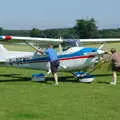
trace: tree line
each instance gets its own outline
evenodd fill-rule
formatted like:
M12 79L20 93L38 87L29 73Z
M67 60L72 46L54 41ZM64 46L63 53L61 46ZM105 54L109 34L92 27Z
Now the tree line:
M46 38L59 38L61 37L65 39L75 39L82 38L80 39L96 38L120 38L120 28L112 29L103 29L99 30L97 27L96 22L94 18L89 18L91 19L84 19L76 20L76 24L71 28L65 28L55 29L51 29L41 30L37 28L33 28L32 30L5 30L4 28L0 27L0 35L5 35L22 36L39 37Z

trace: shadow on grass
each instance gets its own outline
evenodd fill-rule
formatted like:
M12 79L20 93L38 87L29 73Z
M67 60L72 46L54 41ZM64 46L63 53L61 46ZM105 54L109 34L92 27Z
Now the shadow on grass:
M10 79L6 80L0 80L0 82L17 82L30 81L32 79L29 77L25 77L19 76L22 74L0 74L0 77L10 77Z
M112 72L111 74L92 74L93 76L98 77L103 77L112 76ZM117 73L117 76L120 76L120 73Z
M0 74L0 76L5 77L13 77L19 75L20 75L22 74Z
M26 81L27 82L27 81L31 81L32 78L31 77L22 77L22 76L20 76L21 74L0 74L0 77L9 77L9 79L7 78L3 80L0 80L0 82L23 82L23 81ZM73 76L62 76L62 77L59 77L59 81L61 81L61 82L77 82L77 80L76 79L75 80ZM47 81L54 81L54 78L53 77L46 77L46 79L45 82L38 82L38 83L47 83ZM37 81L36 82L37 82Z
M4 80L0 80L0 82L24 82L22 81L26 82L31 81L31 77L25 77L19 76L22 74L0 74L0 77L11 77L7 80L8 79ZM74 76L70 75L72 76L60 76L59 79L60 82L71 82L75 83L78 82L78 79L75 79ZM93 74L93 76L98 77L106 77L111 76L112 78L112 74ZM46 82L48 81L54 81L54 78L52 77L46 77L46 78L45 82L39 82L37 83L42 83L51 84ZM98 81L97 83L105 84L109 84L109 82L103 81ZM117 75L120 76L120 74Z
M112 74L93 74L93 76L98 77L105 77L112 76Z
M110 82L104 81L99 81L96 83L105 84L110 84Z
M112 80L112 74L94 74L95 77L102 77L100 78L105 77L111 77L110 81L97 81L97 83L102 84L110 84L110 83ZM119 72L117 75L118 76L120 76Z
M77 80L73 77L75 76L60 76L59 79L60 82L77 82ZM48 77L47 76L46 81L54 81L54 78L52 77Z
M105 77L112 77L112 74L94 74L94 76L99 78L102 77L100 78ZM109 84L111 82L105 81L97 81L98 84Z

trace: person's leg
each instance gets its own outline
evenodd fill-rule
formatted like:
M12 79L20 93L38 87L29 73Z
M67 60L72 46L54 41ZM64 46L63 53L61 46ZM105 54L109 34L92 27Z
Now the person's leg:
M58 76L57 72L58 70L58 66L56 66L56 61L52 62L51 63L51 71L54 77L55 83L57 86L58 84Z
M48 70L47 74L48 76L51 72L51 65L49 61L48 64Z
M57 73L53 73L54 78L55 80L55 84L58 85L58 77Z
M117 79L117 74L115 70L113 73L113 81L116 85Z
M111 79L113 79L111 83L112 84L116 85L117 79L117 75L116 71L113 71L112 75L113 73L113 78Z

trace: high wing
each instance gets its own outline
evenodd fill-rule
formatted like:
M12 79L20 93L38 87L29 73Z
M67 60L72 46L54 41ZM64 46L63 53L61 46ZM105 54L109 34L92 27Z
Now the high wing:
M120 42L120 38L95 38L97 39L91 38L93 39L64 39L63 41L64 43L78 46L82 43L85 44L90 44L103 43L113 43Z
M67 41L65 42L70 41L74 41L72 40L78 41L84 43L95 43L102 42L100 43L107 42L120 42L120 38L100 38L94 39L95 38L91 39L66 39L63 41Z
M11 36L0 36L0 41L5 40L7 41L11 40L9 41L14 41L15 39L15 42L25 42L34 43L34 45L41 47L45 47L49 44L58 45L61 43L63 43L63 40L61 39L56 39L48 38L44 38L30 37L25 37Z
M120 42L120 38L104 38L90 39L64 39L58 38L60 39L48 38L44 38L30 37L25 37L11 36L0 36L0 40L8 40L6 41L11 40L16 40L16 42L28 42L32 43L36 46L42 47L40 46L45 47L49 44L58 45L64 43L62 44L67 43L75 43L73 44L82 43L97 43L112 42Z

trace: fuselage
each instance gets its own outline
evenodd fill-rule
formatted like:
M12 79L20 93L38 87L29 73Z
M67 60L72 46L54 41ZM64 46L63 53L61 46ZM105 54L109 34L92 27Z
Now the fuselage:
M97 52L97 49L95 48L91 48L77 47L73 47L60 53L58 53L58 57L60 61L59 71L75 71L80 70L87 69L91 66L94 65L99 58L98 59L98 55L90 54ZM42 70L49 71L50 67L49 62L49 57L46 55L40 55L39 53L35 52L15 52L11 53L9 52L7 56L5 65L17 67L23 67L27 68L38 69Z

